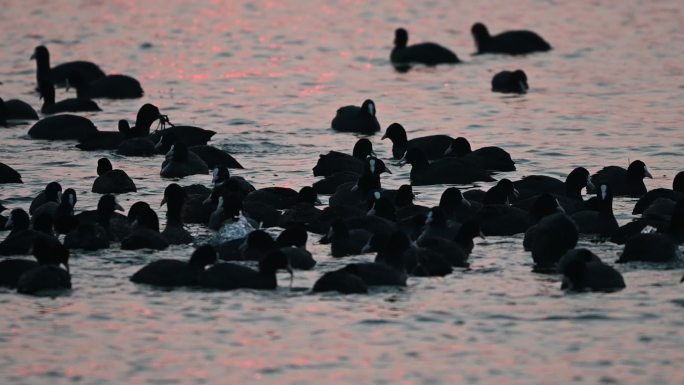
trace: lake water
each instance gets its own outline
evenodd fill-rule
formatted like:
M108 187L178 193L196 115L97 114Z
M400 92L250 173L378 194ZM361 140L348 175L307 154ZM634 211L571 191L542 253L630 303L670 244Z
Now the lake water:
M517 162L518 171L498 176L514 179L531 174L565 175L577 165L594 172L607 164L627 165L629 160L643 159L656 178L646 181L648 188L670 187L673 176L684 168L684 13L681 1L462 1L203 1L1 1L0 97L25 99L38 108L41 103L35 93L35 63L28 59L36 45L47 44L53 65L78 58L98 62L107 73L127 73L140 79L146 92L143 100L98 101L104 112L88 115L101 130L115 130L118 119L132 120L142 103L153 102L176 123L192 124L218 131L211 143L232 153L247 169L236 171L260 187L277 185L297 188L315 182L311 172L319 154L332 149L350 151L357 137L333 132L328 125L338 107L374 98L382 128L395 121L404 124L411 137L434 133L466 136L474 146L496 145L507 149ZM324 271L341 266L313 236L309 246L319 263L315 271L297 272L291 289L284 274L276 292L176 290L158 290L130 283L127 278L144 264L161 257L187 258L193 248L183 245L157 253L119 251L71 254L74 291L58 298L36 298L0 291L0 376L5 384L554 384L684 384L684 286L678 285L682 266L663 268L619 265L628 287L617 293L564 294L558 276L533 274L531 256L522 249L522 237L491 237L477 242L469 269L443 278L411 278L407 288L376 291L366 296L312 295L306 291ZM90 192L98 157L107 156L134 179L140 192L118 196L125 209L141 198L157 208L167 183L158 176L162 157L125 159L106 152L80 152L73 143L29 140L26 125L0 130L0 160L21 171L24 185L0 185L0 197L6 206L27 208L31 198L53 179L78 191L77 210L93 209L99 196ZM554 46L552 52L522 57L476 56L469 30L474 21L483 21L494 34L505 29L533 29ZM465 64L396 73L388 61L396 27L408 28L411 42L434 41L452 48ZM490 79L499 70L525 69L532 92L521 97L490 93ZM622 247L581 241L612 265ZM419 204L435 205L444 186L417 187ZM382 179L386 188L408 182L409 169L390 164L393 174ZM617 198L614 205L619 223L629 222L634 199ZM379 157L389 158L391 145L377 135L371 138ZM181 182L210 184L211 176L192 176ZM208 231L190 226L201 239Z

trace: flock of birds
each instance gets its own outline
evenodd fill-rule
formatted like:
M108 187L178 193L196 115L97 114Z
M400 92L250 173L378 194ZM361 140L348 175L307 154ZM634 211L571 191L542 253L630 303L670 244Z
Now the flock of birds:
M374 154L372 141L365 137L358 140L350 154L334 151L321 155L312 173L322 178L298 191L281 187L256 188L244 178L231 175L229 169L243 167L227 152L207 144L215 132L197 127L174 124L151 103L140 107L133 126L121 119L117 132L99 131L89 119L67 113L100 110L92 98L137 98L144 94L139 82L125 75L107 75L93 62L69 62L51 68L47 47L38 46L32 58L37 62L37 88L43 100L42 117L27 132L31 138L49 140L76 140L81 151L109 150L125 156L149 156L165 154L160 170L161 177L179 179L189 175L213 173L212 186L168 184L161 204L167 206L165 227L161 232L158 216L146 201L135 202L124 216L115 195L136 191L136 184L123 170L115 169L107 158L99 159L92 191L101 195L96 209L75 213L76 191L51 181L27 209L13 208L7 218L0 216L0 230L11 230L0 244L0 256L33 254L36 260L9 258L0 259L0 284L28 294L72 288L69 266L70 249L95 250L110 248L163 250L171 244L193 244L195 238L183 226L188 223L202 224L215 231L215 237L195 249L188 261L161 258L143 267L130 278L132 282L162 286L198 286L214 289L276 289L278 270L313 269L317 262L305 248L309 233L320 234L321 244L329 244L333 258L376 252L375 262L357 262L323 274L314 284L312 292L366 293L371 286L406 286L407 276L444 276L468 265L476 236L506 236L525 233L523 245L530 252L537 271L562 274L564 289L611 291L626 287L622 275L588 249L576 248L580 234L625 245L618 261L670 262L679 258L678 246L684 241L684 171L676 175L672 189L647 190L643 180L652 177L643 161L632 161L627 169L612 165L592 174L582 166L570 171L565 181L538 174L518 180L501 179L487 191L446 187L437 206L427 207L415 204L412 186L441 184L460 185L494 180L493 173L515 171L515 163L505 149L492 146L473 149L467 138L433 135L409 139L403 126L396 122L386 128L383 138L392 142L392 156L400 165L411 164L410 182L396 190L382 189L381 176L391 170ZM532 31L509 31L494 36L479 22L471 28L479 54L492 53L518 55L551 50L551 46ZM397 28L390 60L397 70L404 71L419 63L430 66L460 62L455 53L435 43L408 44L408 32ZM381 130L373 100L365 100L361 106L339 107L330 127L337 131L371 135ZM38 115L27 102L0 99L0 124L10 127L15 120L38 119ZM524 93L529 88L523 70L498 73L492 80L492 91ZM615 196L639 197L632 214L642 216L620 228L611 207ZM20 173L0 162L0 183L22 183ZM55 102L55 86L76 87L77 97ZM318 194L330 195L328 207L321 209ZM274 239L264 228L280 227L284 230ZM258 261L257 270L240 263L218 261ZM584 200L582 189L596 196ZM152 132L152 123L159 122L160 128Z

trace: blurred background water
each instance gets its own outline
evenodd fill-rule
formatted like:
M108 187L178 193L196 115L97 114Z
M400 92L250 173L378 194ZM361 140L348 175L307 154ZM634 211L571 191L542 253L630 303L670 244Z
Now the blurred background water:
M102 130L115 130L118 119L133 121L138 108L147 101L155 104L176 123L191 124L218 131L211 143L232 153L247 169L235 171L259 187L282 186L297 188L314 182L311 170L320 154L332 149L350 151L357 136L334 133L328 126L338 107L374 98L382 128L393 122L403 123L411 137L435 133L467 137L475 148L493 144L507 149L517 162L518 171L497 176L514 179L531 174L563 176L579 165L593 172L609 164L627 166L629 160L642 159L656 178L646 181L648 188L671 187L672 177L683 169L684 19L681 1L462 1L201 1L0 1L0 18L4 39L0 39L0 97L19 98L41 107L35 88L35 63L28 59L36 45L47 44L53 64L80 59L98 62L107 73L125 73L140 79L146 94L141 100L98 101L104 112L87 115ZM349 261L335 261L313 235L308 245L320 263L313 272L297 272L292 289L283 275L277 292L210 292L198 290L158 290L130 283L127 278L142 265L161 257L187 258L193 248L179 245L158 253L120 251L72 254L73 292L53 300L0 292L0 375L6 384L197 384L220 383L306 384L323 383L391 384L550 384L561 383L684 384L680 363L684 361L684 293L678 283L682 269L618 265L628 288L613 294L563 294L558 277L531 273L532 259L522 248L522 237L489 237L475 245L470 269L442 278L411 278L406 289L376 291L367 296L310 295L306 291L321 273ZM140 192L117 197L125 208L141 198L157 208L167 183L158 176L162 158L123 158L107 152L80 152L73 143L29 140L26 125L0 130L0 160L22 173L24 185L0 185L0 197L6 206L27 208L31 198L53 179L78 191L77 210L94 208L99 196L90 192L98 157L107 156L134 179ZM482 20L493 33L509 29L533 29L554 46L552 52L521 57L476 56L469 26ZM435 41L453 49L465 64L395 73L388 60L396 27L409 30L410 42ZM491 76L502 69L526 71L532 92L521 97L490 93ZM611 265L621 248L610 243L597 244L581 241ZM416 187L420 204L436 205L444 186ZM393 173L382 180L387 188L407 183L409 170L389 163ZM620 224L630 221L634 199L619 198L613 203ZM378 156L388 159L392 146L377 135L371 138ZM181 182L210 184L211 176L192 176ZM205 229L190 227L202 240ZM57 100L68 97L60 88Z

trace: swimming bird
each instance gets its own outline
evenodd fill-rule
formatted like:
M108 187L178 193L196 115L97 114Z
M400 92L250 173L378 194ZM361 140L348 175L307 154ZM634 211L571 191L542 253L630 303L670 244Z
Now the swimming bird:
M659 198L666 198L675 201L684 198L684 171L681 171L673 178L672 189L668 189L660 188L648 191L646 194L641 197L635 205L632 214L634 215L641 214Z
M403 256L404 252L408 246L409 240L402 232L392 232L387 243L387 247L382 250L382 256L375 256L383 262L362 262L349 264L340 269L357 276L368 286L406 286L406 280L407 278Z
M54 229L57 234L67 234L78 226L78 221L74 215L74 208L77 201L76 193L74 189L69 188L64 191L60 202L55 210L53 223Z
M375 104L372 100L368 99L363 102L361 107L351 105L342 107L337 110L336 114L331 123L331 129L342 132L353 132L368 135L373 134L381 129L378 121L376 117L376 108Z
M43 105L40 111L44 114L53 114L65 112L82 112L101 111L97 103L87 98L71 98L55 102L55 91L54 86L48 79L40 82L39 87L41 96L43 100Z
M594 186L608 185L614 196L626 196L638 198L646 194L647 189L643 181L644 178L653 178L645 164L640 160L636 160L631 162L627 170L618 166L611 166L605 167L593 175L592 174L591 180Z
M43 118L34 124L28 131L28 135L35 139L58 140L82 140L97 133L97 128L90 120L84 117L70 114L60 114Z
M43 79L47 79L56 85L62 86L66 85L68 76L72 73L79 73L84 81L89 82L104 77L105 73L94 63L86 61L75 61L63 63L51 68L49 50L43 45L35 47L31 60L36 60L37 69L36 73L37 83L38 86Z
M0 184L13 183L23 183L21 176L16 170L9 166L4 163L0 162Z
M193 242L194 238L183 226L182 215L181 215L187 196L182 187L175 183L172 183L167 186L164 192L164 196L161 205L167 204L167 211L166 215L167 219L166 227L161 234L167 240L169 244L187 244Z
M456 158L443 158L430 163L422 150L416 147L408 149L405 158L405 162L411 164L412 168L410 174L411 184L414 186L440 184L469 184L478 181L493 181L494 179L482 168L471 162Z
M502 71L496 74L492 79L491 84L493 92L510 93L525 94L529 89L527 76L524 71L519 69L514 71Z
M200 274L199 278L199 282L202 287L221 290L249 289L266 290L273 290L277 288L277 278L276 274L278 270L286 270L290 275L292 280L293 273L286 255L278 249L272 251L261 259L258 264L258 270L254 270L246 266L232 263L219 263L215 264Z
M47 203L51 202L56 206L61 201L62 191L62 186L57 182L49 182L46 186L32 201L29 208L29 213L33 215L38 208Z
M423 64L429 66L434 66L440 64L452 64L461 63L457 55L450 50L438 44L430 42L421 43L408 46L408 32L403 28L397 28L395 32L394 47L391 52L390 57L392 64L400 70L406 70L413 64Z
M613 199L613 193L609 186L604 184L600 186L600 191L597 195L598 199L595 204L597 210L584 210L576 212L571 216L577 225L578 229L581 234L596 234L605 239L611 237L613 233L617 230L619 226L614 214L612 205Z
M130 76L118 74L114 75L108 75L94 80L88 81L78 72L73 72L67 76L67 91L71 86L76 89L77 98L100 98L119 99L138 98L143 96L144 92L138 80Z
M292 224L298 223L307 226L318 218L321 214L322 210L315 206L317 204L321 204L313 188L309 186L305 186L300 189L298 193L298 202L283 212L279 219L279 226L285 228Z
M147 205L138 205L136 211L130 214L133 221L132 230L121 242L121 249L126 250L150 249L157 250L163 250L169 247L169 243L163 235L159 231L159 222L157 214Z
M368 293L368 288L362 279L358 275L346 270L337 270L324 273L314 284L311 291L315 293L326 292L337 292L343 294L364 294Z
M372 144L367 138L360 138L355 144L353 148L352 155L347 154L337 151L331 151L326 154L321 154L316 164L313 169L313 176L329 176L335 173L348 171L361 174L364 166L364 160L369 156L374 155Z
M33 247L33 254L37 261L39 266L24 272L19 278L17 282L17 292L24 294L39 294L46 290L67 290L72 288L69 267L69 251L62 245L58 242L55 242L43 237L38 237L34 240ZM60 265L64 266L66 270L62 269Z
M49 215L43 215L36 217L32 229L31 222L27 213L22 209L15 209L10 212L10 215L5 227L12 230L10 232L0 244L0 255L23 255L28 254L32 245L37 237L45 237L55 242L59 242L52 234L52 220Z
M427 156L429 160L433 160L441 158L450 146L453 139L447 135L431 135L415 138L408 140L405 128L400 123L392 123L387 128L381 140L388 139L392 142L392 152L394 159L402 159L405 155L408 149L416 147L421 149L423 153Z
M152 262L144 266L130 277L131 282L166 287L194 286L199 284L199 275L203 273L207 266L213 265L217 260L217 254L215 249L209 245L203 245L194 250L188 262L174 259L160 259Z
M95 193L104 194L116 194L132 192L136 192L137 190L136 186L132 179L122 170L118 169L114 169L110 161L106 158L99 158L98 163L97 172L98 176L93 183L91 191Z
M526 231L523 243L526 250L530 251L534 262L536 271L545 271L549 269L554 269L559 260L567 251L572 249L576 246L578 239L578 228L574 221L565 213L558 213L546 216Z
M558 270L564 277L561 287L560 289L576 291L614 291L622 289L626 287L623 276L617 270L610 266L603 263L599 257L587 249L582 248L569 250L561 259Z
M244 168L236 159L226 152L213 146L204 144L196 145L189 144L184 141L189 148L190 153L195 155L207 164L210 169L222 166L228 168L236 168L240 169ZM175 143L181 141L177 136L173 128L180 127L178 128L186 127L190 130L191 126L174 126L164 130L158 142L155 146L155 150L160 153L167 153ZM207 131L199 128L195 128L198 130Z
M123 141L131 138L130 133L130 126L126 120L119 120L118 125L118 131L98 131L87 137L79 140L79 142L75 147L85 151L106 150L117 150ZM154 153L153 149L154 145L150 140L150 144L148 156ZM127 153L122 153L122 155L131 155ZM139 140L143 138L135 138Z
M472 26L471 31L474 38L477 49L477 54L494 53L514 55L519 55L537 52L543 52L551 50L551 46L542 38L537 34L531 31L523 30L506 31L493 36L489 32L487 28L484 24L478 22Z
M488 171L516 171L515 163L507 151L497 146L488 146L479 148L473 151L469 142L465 137L458 137L451 140L448 148L444 151L443 156L453 156L476 164Z
M109 248L110 242L119 241L119 237L112 229L111 221L115 211L123 211L123 209L116 201L114 195L106 194L100 197L95 213L96 217L96 222L91 222L85 218L90 214L82 213L75 217L79 220L79 225L72 231L67 234L64 240L64 245L69 249L97 250Z
M37 113L30 104L18 99L4 100L0 97L0 124L5 125L7 124L6 120L38 120L39 118Z
M207 164L198 157L191 157L187 147L183 142L178 142L172 146L166 156L167 157L162 166L160 174L163 178L182 178L190 175L199 174L208 174L209 170Z
M340 258L350 255L356 255L361 254L364 247L368 242L372 235L372 233L364 229L359 228L353 229L349 229L344 220L340 218L333 221L326 236L320 243L331 243L331 255L336 258Z

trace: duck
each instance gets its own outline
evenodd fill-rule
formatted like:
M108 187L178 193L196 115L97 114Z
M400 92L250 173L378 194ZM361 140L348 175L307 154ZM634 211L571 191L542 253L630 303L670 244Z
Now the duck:
M141 249L164 250L169 247L169 243L165 237L159 232L159 222L157 214L147 205L139 205L136 209L134 213L130 213L133 221L132 230L121 242L121 250L137 250Z
M0 184L19 183L23 183L20 173L10 166L4 163L0 162Z
M583 167L576 167L569 173L564 182L556 178L544 175L528 175L519 180L512 182L519 193L518 201L527 199L538 196L539 194L546 193L552 194L555 198L565 197L577 202L583 202L582 189L595 190L589 171Z
M372 144L367 138L360 138L355 144L352 151L352 155L347 154L337 151L331 151L326 154L321 154L316 164L313 169L313 175L326 177L339 172L352 172L358 174L363 173L364 161L368 156L374 156Z
M308 236L304 223L291 223L276 237L276 243L278 247L288 258L293 269L310 270L316 266L317 262L306 248Z
M410 175L411 185L415 186L439 184L469 184L478 181L494 181L494 179L483 169L474 163L456 158L444 158L430 163L424 153L419 148L415 147L408 150L405 157L405 162L412 165Z
M164 178L182 178L190 175L201 174L209 174L209 169L206 163L197 157L190 157L187 146L183 142L178 142L173 145L167 154L166 159L162 165L160 176Z
M608 185L614 196L626 196L635 198L639 198L648 192L643 180L645 178L654 178L642 160L636 160L631 162L626 170L619 166L611 166L605 167L590 177L594 186Z
M78 222L74 214L74 208L77 201L76 193L74 189L68 187L64 192L60 201L55 210L53 223L54 229L56 234L66 234L77 227Z
M465 222L456 230L454 235L448 238L440 236L434 233L425 233L418 238L416 244L421 247L430 250L438 255L449 264L449 266L465 268L469 267L468 259L474 247L474 238L478 236L484 238L482 231L478 222L474 220L470 220Z
M677 243L670 235L656 232L649 232L647 228L646 231L633 236L627 240L617 262L622 263L637 261L661 263L674 261L680 259L680 255Z
M424 154L428 157L428 160L433 160L441 158L451 144L453 138L447 135L431 135L415 138L408 140L405 128L399 123L394 122L388 126L381 140L388 139L392 142L392 153L394 159L402 159L405 155L408 149L416 147L421 149Z
M314 189L310 186L303 186L298 193L298 203L283 211L283 212L279 219L279 226L285 228L292 224L302 224L306 226L315 221L321 214L322 210L316 207L316 204L321 204Z
M185 204L187 198L187 194L181 186L175 183L171 183L165 188L164 195L161 205L167 205L167 214L166 212L167 221L165 229L161 234L166 239L169 244L188 244L194 242L194 237L183 227L182 214L182 210Z
M612 204L613 200L613 194L609 185L602 184L597 195L596 207L599 211L593 210L583 210L572 214L572 218L577 225L578 229L581 234L596 234L605 239L610 238L619 226L613 212Z
M312 292L316 293L331 292L335 292L346 295L351 294L368 294L368 287L358 275L346 270L336 270L324 273L314 284L312 288Z
M240 169L244 168L239 162L228 153L213 146L207 145L193 145L189 144L185 141L179 139L173 129L176 125L168 129L164 129L154 149L159 153L167 153L176 142L183 141L189 148L190 152L205 162L211 170L219 166L223 166L229 168L236 168ZM156 137L156 134L151 136Z
M27 259L11 258L6 258L1 260L0 261L0 287L5 287L13 289L16 288L20 277L26 272L40 266L36 261Z
M46 117L38 121L29 129L28 134L32 139L59 140L81 140L93 135L96 135L98 131L95 125L87 118L80 116L69 114L61 114Z
M526 94L529 89L528 81L526 73L522 70L519 69L514 71L502 71L494 75L491 82L492 92Z
M73 73L79 73L81 77L84 81L89 82L102 78L106 76L99 66L91 62L85 61L75 61L63 63L51 68L48 48L42 45L35 47L31 60L36 60L37 70L37 85L39 86L41 80L46 79L52 82L53 84L62 86L66 85L68 76Z
M641 214L655 202L659 198L666 198L675 201L684 198L684 171L679 171L673 179L672 189L660 188L648 191L638 200L633 209L632 214L635 215Z
M0 97L0 124L7 126L7 120L38 120L39 118L37 113L30 104L18 99L4 100Z
M98 131L88 137L81 139L75 147L81 150L86 151L109 150L117 150L123 141L130 138L130 127L127 121L122 119L118 123L118 131ZM150 140L150 144L153 150L154 145ZM149 151L150 156L154 151Z
M601 259L588 249L581 248L569 250L563 257L559 265L558 272L563 275L562 290L579 291L592 291L611 292L620 290L626 287L624 279L620 272L614 268L602 262Z
M114 195L106 194L100 197L95 213L97 221L93 222L85 218L91 214L80 213L77 217L79 223L77 227L66 235L64 239L64 245L69 249L97 250L109 248L111 242L119 240L118 236L113 230L111 224L115 211L123 211L123 209L116 201Z
M195 249L187 262L174 259L160 259L152 262L144 266L130 277L130 281L136 283L164 287L171 287L194 286L199 285L199 277L207 267L217 263L217 253L213 246L207 245L203 245Z
M448 220L450 220L462 223L474 218L482 207L482 203L475 201L471 201L465 198L461 190L456 187L448 187L442 192L438 206L442 209L442 211Z
M38 194L32 201L29 208L29 213L33 215L38 208L47 203L50 203L56 205L61 201L62 193L62 187L59 182L54 181L47 184L43 191Z
M403 28L397 28L395 32L394 47L391 52L390 56L390 60L394 66L400 70L407 69L413 64L423 64L429 66L435 66L439 64L452 64L461 63L456 54L450 50L438 44L430 42L421 43L407 46L409 37L407 30Z
M0 255L28 255L36 237L42 237L50 239L51 241L58 242L52 234L52 220L48 214L37 216L31 229L31 222L27 213L22 209L18 208L11 211L7 222L4 227L11 230L11 231L0 244Z
M452 273L453 269L446 257L450 257L452 255L442 254L432 249L422 247L411 243L408 237L403 232L399 231L390 235L375 234L369 241L369 245L373 245L371 249L377 249L377 253L374 260L375 263L392 264L394 258L400 258L404 263L404 269L406 273L413 276L426 277L445 276ZM389 243L394 241L394 245Z
M373 234L371 232L361 228L349 229L343 218L339 218L332 222L326 236L321 239L321 243L331 245L330 250L331 255L335 258L340 258L351 255L356 255L361 254L363 249L368 243Z
M658 206L660 200L665 200L669 203L675 203L668 218L648 216L648 212L645 212L642 218L637 219L622 226L612 234L610 241L617 244L624 244L632 237L640 233L646 229L647 233L652 228L656 228L658 232L665 234L671 237L675 243L679 244L684 243L684 198L679 199L676 203L664 198L660 198L653 203Z
M261 290L274 290L278 287L276 274L278 270L285 270L289 273L292 281L293 276L293 272L286 255L282 251L275 249L270 252L261 259L258 263L258 270L252 269L246 266L228 262L215 264L200 274L199 279L200 286L211 289L222 290L250 289Z
M493 36L489 32L486 26L479 22L472 25L471 32L474 38L477 49L477 54L495 53L499 54L522 55L537 52L545 52L553 49L544 39L534 32L525 30L506 31Z
M97 98L122 99L139 98L143 96L144 92L138 80L127 75L116 74L112 75L108 75L94 80L88 81L78 72L71 72L67 78L67 91L71 86L76 89L77 98Z
M352 263L347 265L341 269L360 278L366 286L406 286L407 275L405 270L404 259L403 255L409 243L408 239L403 233L394 231L390 236L380 258L384 262L368 262Z
M52 292L56 290L60 291L64 290L68 290L72 288L71 279L69 268L69 251L61 244L42 237L38 237L34 240L33 247L33 254L37 261L38 266L23 273L19 278L17 282L17 291L23 294L36 295L48 290ZM61 269L60 265L64 265L65 269Z
M449 147L443 152L444 156L452 156L472 162L478 165L488 171L516 171L515 163L512 159L510 154L505 150L496 146L486 146L473 151L469 142L465 137L458 137L451 140Z
M525 250L530 251L533 259L535 271L541 272L545 271L554 270L558 262L568 250L574 249L578 241L579 235L578 227L575 223L567 214L561 212L546 216L526 231L523 243Z
M41 113L48 115L66 112L86 112L101 111L97 103L87 98L71 98L55 102L55 92L54 85L48 80L44 80L39 83L40 93L43 100L43 105L41 109Z
M367 99L362 103L361 107L350 105L341 107L337 110L336 114L331 123L331 128L336 131L343 132L353 132L366 135L371 135L381 130L380 125L376 117L376 108L375 104L371 99Z
M100 158L98 161L97 172L98 176L93 183L91 191L100 194L118 194L132 192L136 192L137 190L136 186L132 179L127 175L125 171L118 169L114 169L110 161L106 158Z
M415 195L412 186L407 184L404 184L399 187L395 196L394 203L396 210L396 216L399 222L418 215L427 215L430 209L429 207L414 204Z

